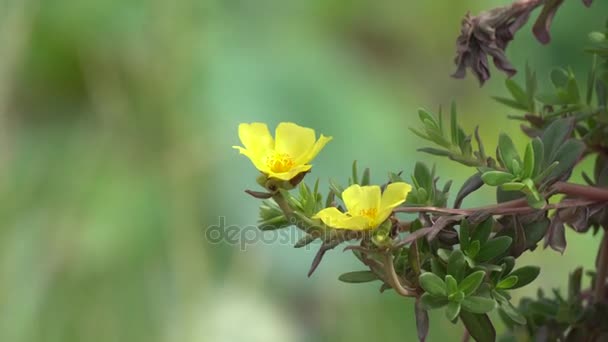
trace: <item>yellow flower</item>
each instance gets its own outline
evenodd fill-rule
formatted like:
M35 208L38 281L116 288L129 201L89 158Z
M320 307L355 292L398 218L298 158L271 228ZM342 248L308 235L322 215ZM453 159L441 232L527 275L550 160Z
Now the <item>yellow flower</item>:
M342 194L342 198L347 210L346 214L334 207L326 208L317 213L313 218L321 219L325 224L333 228L355 230L362 230L375 229L388 219L393 209L404 202L408 194L412 188L409 184L402 182L390 183L382 194L379 186L365 186L353 185L347 188Z
M243 123L239 125L239 137L244 147L232 146L249 158L257 169L271 178L289 181L300 173L308 171L313 167L309 163L332 138L321 135L318 141L313 129L303 127L287 122L278 124L275 133L275 139L270 135L267 125L262 123L253 123L249 124Z

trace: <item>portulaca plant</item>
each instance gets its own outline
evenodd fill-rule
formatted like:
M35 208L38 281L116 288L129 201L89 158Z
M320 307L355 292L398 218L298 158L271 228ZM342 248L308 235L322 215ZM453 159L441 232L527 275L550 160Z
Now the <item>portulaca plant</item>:
M240 124L238 133L242 146L234 146L260 171L256 182L262 189L245 191L261 201L259 229L282 229L294 225L306 234L295 246L299 248L318 240L322 243L309 271L309 277L319 265L325 253L341 244L361 262L362 269L344 273L337 278L346 283L379 282L381 291L392 291L416 303L412 318L416 320L419 340L425 341L429 330L428 310L443 309L447 320L465 325L465 341L471 337L477 341L496 341L496 331L488 313L496 311L509 329L506 339L510 341L608 341L608 183L608 42L605 32L592 32L589 51L592 62L584 85L568 69L556 69L550 74L554 89L549 92L539 92L535 71L526 66L524 85L506 79L507 96L496 97L497 101L522 114L512 118L522 122L522 129L529 139L524 151L517 150L508 134L501 134L494 154L486 149L477 131L465 132L458 123L456 106L452 105L448 118L423 109L419 110L420 126L410 130L432 145L419 150L471 167L471 176L455 194L452 206L447 206L452 182L441 183L436 170L421 162L415 164L409 178L391 172L383 184L371 184L369 168L360 173L355 162L346 188L332 180L326 196L321 194L318 181L311 187L304 181L312 171L312 161L331 139L294 123L279 123L272 137L266 124L260 123ZM543 7L532 30L541 43L548 43L550 22L564 0L519 0L510 5L465 17L458 43L456 77L463 77L469 68L481 83L490 78L488 56L492 57L497 68L511 75L517 72L505 57L505 48L537 8ZM512 302L512 292L533 282L542 273L538 266L517 266L517 257L542 245L562 254L566 247L565 228L600 236L601 240L595 270L572 269L567 293L539 291L537 298L526 298L517 303ZM484 186L496 188L496 203L476 208L461 208L462 200ZM575 166L585 159L595 159L593 173L582 173L586 185L569 182ZM583 287L583 278L590 278L591 287ZM402 213L418 214L408 221ZM589 7L592 1L582 1Z

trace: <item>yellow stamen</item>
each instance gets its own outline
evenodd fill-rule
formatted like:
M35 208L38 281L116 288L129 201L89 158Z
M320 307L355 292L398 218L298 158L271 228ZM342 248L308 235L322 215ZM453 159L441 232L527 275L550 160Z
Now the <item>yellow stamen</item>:
M294 161L288 154L282 153L273 152L273 153L266 157L266 164L271 171L277 173L281 173L289 171L290 169L294 167Z
M362 209L359 211L359 215L362 216L369 217L367 218L374 219L377 215L377 208L371 208L367 209Z

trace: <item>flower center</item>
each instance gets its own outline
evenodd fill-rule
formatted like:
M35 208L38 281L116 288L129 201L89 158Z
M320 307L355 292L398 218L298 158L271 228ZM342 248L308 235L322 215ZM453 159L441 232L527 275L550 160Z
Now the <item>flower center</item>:
M289 171L294 166L294 162L292 158L287 154L274 152L268 156L267 156L266 160L266 164L271 171L277 173L281 173Z
M359 211L359 215L367 217L371 219L375 219L377 215L377 208L369 208L367 209L362 209Z

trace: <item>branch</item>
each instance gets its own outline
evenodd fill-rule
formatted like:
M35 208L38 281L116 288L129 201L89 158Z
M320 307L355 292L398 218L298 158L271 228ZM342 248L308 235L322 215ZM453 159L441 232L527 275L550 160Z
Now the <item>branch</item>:
M416 295L414 289L407 289L402 286L398 276L395 271L393 261L393 257L389 252L384 255L384 264L386 276L386 279L390 286L399 294L406 297L415 297Z
M559 193L565 194L570 196L584 198L589 200L604 201L608 201L608 189L582 185L564 182L557 182L551 187Z
M597 272L595 282L595 292L594 299L596 303L602 302L605 299L606 279L608 275L608 232L605 230L602 241L600 245L598 253Z
M527 202L524 198L505 202L499 204L480 207L467 209L457 209L437 207L433 206L413 207L401 207L394 209L394 212L399 213L408 213L429 212L450 214L459 215L470 215L476 212L481 211L491 211L502 209L527 207Z
M427 212L440 213L454 215L470 215L480 211L484 211L492 215L505 215L530 213L539 210L547 210L571 207L585 206L595 203L608 201L608 189L563 182L557 182L552 187L552 194L559 193L574 197L578 197L581 199L567 199L555 204L549 204L541 209L536 209L529 206L526 199L519 199L505 202L493 205L466 209L458 209L437 207L433 206L413 207L400 207L393 210L397 213L410 213Z

